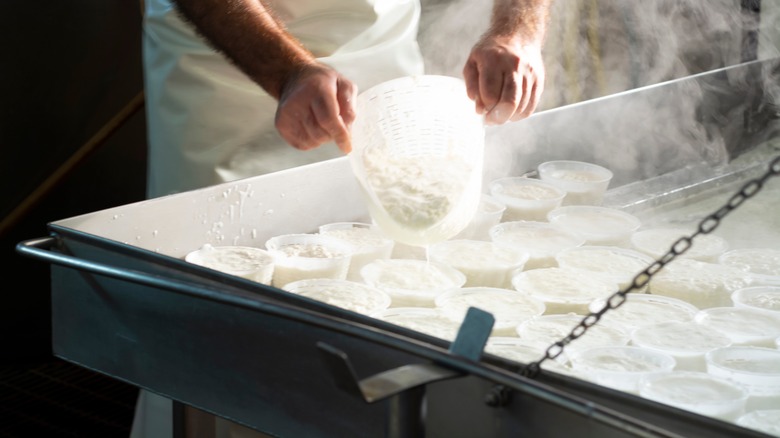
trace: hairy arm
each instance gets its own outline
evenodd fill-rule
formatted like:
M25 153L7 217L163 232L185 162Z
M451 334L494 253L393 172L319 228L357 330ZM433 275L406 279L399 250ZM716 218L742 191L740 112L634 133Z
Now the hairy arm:
M353 83L329 67L317 62L316 58L300 42L287 32L282 22L275 17L272 10L261 0L175 0L178 10L215 49L223 54L252 80L279 101L276 113L276 128L284 139L293 146L300 149L310 149L330 140L335 140L339 147L347 153L351 149L348 126L354 119L354 96L357 91Z
M490 27L474 46L464 67L463 72L469 96L475 103L477 112L486 114L486 121L491 124L502 124L509 120L519 120L530 116L537 106L544 87L545 72L541 52L547 29L549 11L552 0L494 0Z

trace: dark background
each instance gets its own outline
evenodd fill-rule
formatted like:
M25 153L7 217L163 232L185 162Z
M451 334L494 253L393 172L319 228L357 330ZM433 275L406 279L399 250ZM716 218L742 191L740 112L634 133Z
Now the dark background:
M141 61L141 12L139 2L95 0L33 2L14 0L3 2L4 11L0 16L5 59L1 70L0 93L3 97L0 119L0 201L0 246L5 283L0 315L3 363L41 360L50 357L49 267L46 263L21 256L14 249L20 241L47 235L46 223L72 216L143 199L145 187L146 146L143 108L137 99L143 88ZM69 164L71 156L85 152L85 157ZM49 179L61 172L62 178Z

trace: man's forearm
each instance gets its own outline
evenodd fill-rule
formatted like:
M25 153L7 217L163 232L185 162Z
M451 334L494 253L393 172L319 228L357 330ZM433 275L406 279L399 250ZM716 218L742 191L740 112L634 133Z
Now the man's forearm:
M526 43L542 46L547 29L550 5L552 0L494 0L491 22L490 32L495 35L520 35Z
M271 10L260 0L175 0L175 4L185 19L195 26L196 30L217 50L222 53L247 75L275 98L279 98L285 81L300 71L302 67L316 62L314 56L286 31L284 27L273 15Z

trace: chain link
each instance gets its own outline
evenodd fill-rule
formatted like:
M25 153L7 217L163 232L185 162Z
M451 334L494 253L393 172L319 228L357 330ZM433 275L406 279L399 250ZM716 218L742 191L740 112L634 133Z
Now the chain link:
M710 233L717 228L723 218L747 200L759 193L763 186L769 178L780 175L780 155L772 160L766 172L761 176L748 182L721 207L713 213L705 217L699 224L695 232L689 236L682 237L673 244L668 252L656 260L641 272L636 275L628 286L619 290L608 298L604 307L587 315L574 327L570 333L547 348L543 357L539 360L520 367L518 373L524 376L534 378L540 371L543 361L555 359L563 352L565 346L585 334L589 328L597 324L604 314L623 305L627 300L626 295L631 292L641 290L647 285L652 277L660 271L663 267L688 250L693 245L693 239L699 235Z

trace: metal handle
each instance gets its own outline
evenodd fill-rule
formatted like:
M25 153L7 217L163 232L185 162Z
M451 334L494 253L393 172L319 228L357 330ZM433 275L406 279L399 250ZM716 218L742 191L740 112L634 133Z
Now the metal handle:
M51 250L57 242L56 237L50 236L20 242L15 248L20 254L54 264L134 283L164 289L175 292L223 302L232 300L233 304L244 306L255 301L222 293L203 287L202 285L168 277L157 276L149 273L136 271L125 268L118 268L105 264L84 259Z

